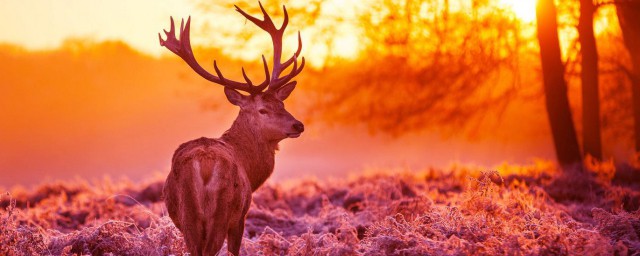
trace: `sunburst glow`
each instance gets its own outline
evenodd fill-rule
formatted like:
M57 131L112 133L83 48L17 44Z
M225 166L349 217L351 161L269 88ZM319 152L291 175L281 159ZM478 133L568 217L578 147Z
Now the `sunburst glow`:
M525 22L531 22L535 20L536 10L536 0L499 0L499 2L505 5L521 20Z

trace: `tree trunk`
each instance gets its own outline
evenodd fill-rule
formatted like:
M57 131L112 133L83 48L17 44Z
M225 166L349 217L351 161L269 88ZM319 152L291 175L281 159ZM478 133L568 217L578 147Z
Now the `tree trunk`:
M578 29L581 53L582 58L581 65L582 98L583 102L582 110L583 138L583 153L585 156L588 154L600 160L602 159L601 133L600 124L599 84L598 77L598 56L593 27L593 19L595 8L592 0L580 0L580 15Z
M556 9L553 0L538 0L537 11L536 10L538 38L540 49L546 107L551 128L557 159L561 165L567 165L578 163L582 161L579 147L573 122L567 95L567 86L564 77L564 67L561 58L557 27Z
M636 152L640 152L640 3L636 2L631 2L627 3L621 3L616 5L618 18L623 36L625 45L631 57L633 67L632 68L630 77L632 84L632 99L634 124L635 146Z

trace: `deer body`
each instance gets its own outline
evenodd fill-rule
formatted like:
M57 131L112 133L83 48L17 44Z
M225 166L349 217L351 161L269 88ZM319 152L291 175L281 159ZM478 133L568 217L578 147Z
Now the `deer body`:
M194 255L215 255L223 244L225 238L229 236L228 249L238 253L244 227L244 217L250 205L251 189L246 173L243 168L234 162L233 152L222 141L208 138L201 138L182 144L176 151L173 158L172 169L166 181L163 193L169 215L179 230L183 233L188 249Z
M225 238L228 237L228 248L231 253L238 255L244 229L244 222L251 200L251 193L261 186L272 173L275 160L275 152L281 139L292 137L298 137L304 129L303 124L294 118L285 109L278 97L287 97L289 92L281 90L273 95L245 96L238 94L227 95L232 102L240 101L241 111L233 125L219 139L201 138L182 144L174 153L171 170L167 178L163 191L165 203L170 217L184 235L187 246L193 255L214 255L221 247Z
M255 86L242 70L246 83L225 79L214 61L214 67L217 75L210 74L199 65L193 55L189 41L189 29L190 19L180 27L180 39L176 38L172 18L170 32L165 31L167 40L160 39L160 43L179 56L197 73L208 80L224 86L224 92L230 103L240 107L240 111L232 126L219 139L201 138L184 143L174 153L171 170L167 178L163 191L164 200L170 217L178 229L183 233L186 245L192 255L217 255L226 238L229 252L234 255L239 255L244 229L245 218L251 202L251 194L263 184L273 171L276 150L280 141L286 138L297 138L304 130L304 125L285 110L283 101L287 98L296 86L296 82L290 80L301 72L304 66L304 57L299 68L296 61L301 49L301 39L298 33L299 46L294 56L284 62L280 61L282 50L282 35L288 21L286 10L283 24L280 29L276 29L272 21L260 4L265 20L258 20L236 7L238 12L271 35L274 46L274 62L271 77L263 55L266 80ZM293 64L289 74L281 77L281 72ZM242 90L250 95L238 93Z

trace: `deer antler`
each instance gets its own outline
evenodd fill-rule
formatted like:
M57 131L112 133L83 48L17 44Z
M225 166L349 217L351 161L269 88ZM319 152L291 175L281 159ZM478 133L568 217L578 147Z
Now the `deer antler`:
M200 66L194 57L190 43L190 16L186 23L182 20L180 28L180 40L176 36L173 18L171 16L171 27L169 31L164 30L166 37L165 41L159 33L160 45L165 47L180 57L197 73L204 78L210 81L226 87L247 92L251 94L260 94L268 86L267 92L272 92L283 86L301 72L304 67L305 61L303 56L300 68L297 64L297 58L301 52L302 44L300 34L298 31L298 48L295 54L289 59L281 64L282 44L282 37L288 23L288 15L285 7L283 5L284 13L284 21L280 29L276 29L274 23L266 12L261 3L259 4L264 16L264 20L260 20L251 16L236 6L236 10L253 23L264 30L269 33L272 39L274 51L273 64L274 65L271 78L269 74L269 69L263 54L262 57L265 73L265 80L258 85L254 86L242 67L242 73L246 83L225 79L214 60L214 68L217 76L210 73ZM282 72L293 63L293 67L290 73L284 77L280 77Z
M248 14L235 5L237 11L250 21L271 35L274 50L273 61L273 69L270 83L267 91L274 91L286 84L303 70L305 62L304 56L302 60L300 67L297 66L297 58L300 54L302 47L302 42L300 32L298 32L298 46L297 50L293 56L283 63L281 62L282 48L282 39L284 31L288 24L288 14L285 6L283 4L284 18L283 24L280 29L277 30L272 20L265 10L260 2L258 3L263 14L263 20L260 20ZM280 77L281 73L293 63L294 65L290 73L284 77Z
M268 67L264 56L262 56L266 76L265 81L258 85L254 86L244 71L244 67L242 70L246 83L242 83L224 78L218 67L216 62L214 60L214 68L218 76L209 73L203 68L199 64L194 57L190 43L190 16L188 19L185 26L184 20L181 21L180 32L180 39L177 39L175 32L175 28L173 19L171 16L171 27L169 31L164 30L167 39L163 40L159 33L160 45L165 47L180 57L197 73L204 78L210 81L230 88L247 92L251 94L256 94L262 92L263 89L267 87L270 81Z

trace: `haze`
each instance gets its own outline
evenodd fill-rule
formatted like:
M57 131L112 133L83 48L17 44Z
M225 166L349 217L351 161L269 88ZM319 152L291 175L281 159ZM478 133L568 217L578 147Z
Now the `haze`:
M226 102L220 86L208 83L194 73L180 60L158 45L157 33L169 27L168 16L183 17L204 12L192 1L39 1L20 2L3 0L0 12L0 42L4 43L0 48L0 121L0 186L31 185L56 179L123 177L138 180L168 173L172 153L179 144L201 136L217 137L230 125L238 110ZM447 166L453 163L469 163L490 167L505 162L520 164L530 162L537 158L552 159L554 155L541 98L513 103L502 112L501 119L490 117L469 135L450 132L445 136L431 129L389 135L383 132L372 132L365 119L354 124L336 123L331 119L314 117L315 110L309 107L325 79L331 79L335 70L325 66L325 61L349 61L362 46L358 35L345 24L343 32L336 32L334 40L326 44L319 43L317 38L323 30L317 27L301 28L306 42L304 53L313 65L301 75L299 87L287 105L290 112L306 122L307 130L301 138L282 141L277 157L274 180L312 176L322 177L343 177L349 173L379 168L412 169ZM240 66L250 67L256 64L262 48L256 46L254 51L234 53L232 48L221 46L234 40L197 33L200 50L195 55L205 63L218 59L226 73L239 77ZM217 5L213 3L217 10L230 15L219 18L233 24L244 22L227 3ZM531 22L521 6L506 0L505 8L511 8L527 22ZM330 55L327 50L333 47L343 49ZM615 146L606 150L613 156L617 150ZM254 45L248 42L238 46L242 49ZM315 26L330 26L330 19ZM210 44L223 49L218 51L208 48ZM292 36L285 39L294 43L296 39ZM260 74L250 70L251 75Z

